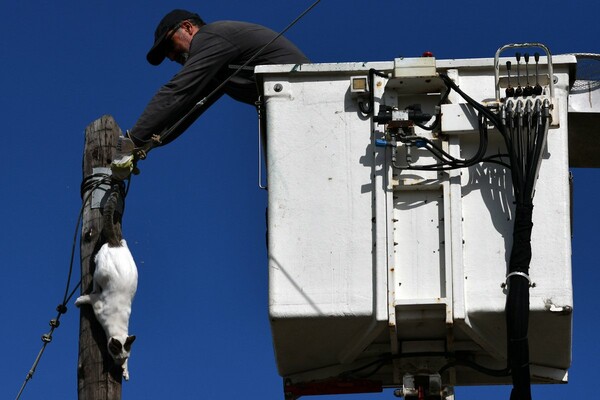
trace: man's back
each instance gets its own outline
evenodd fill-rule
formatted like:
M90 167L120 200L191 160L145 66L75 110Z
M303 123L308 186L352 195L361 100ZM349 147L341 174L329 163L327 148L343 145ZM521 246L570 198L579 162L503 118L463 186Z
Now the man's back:
M184 68L199 63L205 68L213 68L217 70L216 78L220 81L224 81L241 66L261 51L250 63L248 67L239 72L226 86L225 92L235 99L253 105L258 95L255 81L253 75L253 66L268 64L291 64L308 63L309 59L291 42L282 36L278 38L266 48L263 47L276 37L277 33L263 26L246 22L234 21L218 21L203 26L195 36L192 42L189 59Z
M213 93L204 106L199 108L169 136L168 143L179 135L209 107L225 93L237 100L249 104L254 104L258 98L258 90L253 71L253 66L268 64L295 64L308 63L309 59L292 43L282 36L276 39L277 33L265 27L253 23L234 21L218 21L200 26L189 42L188 56L181 70L166 84L153 97L131 131L131 135L137 142L147 142L153 134L159 134L173 125L189 112L201 100ZM249 64L232 77L236 70L250 60ZM220 90L212 92L224 82L226 82ZM173 30L177 32L177 25Z

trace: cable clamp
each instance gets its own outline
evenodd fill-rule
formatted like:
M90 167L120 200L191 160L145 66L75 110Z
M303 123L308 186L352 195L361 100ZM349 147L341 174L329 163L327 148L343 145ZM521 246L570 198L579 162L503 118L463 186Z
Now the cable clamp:
M537 286L536 285L531 279L529 275L523 272L517 271L516 271L509 273L506 277L506 278L505 282L501 284L501 288L506 288L508 285L508 279L513 276L520 276L528 280L529 284L529 287L533 288Z
M135 161L140 160L146 160L148 153L153 147L158 146L163 144L161 136L154 134L149 141L145 144L139 147L134 148L132 152L133 153L133 157Z

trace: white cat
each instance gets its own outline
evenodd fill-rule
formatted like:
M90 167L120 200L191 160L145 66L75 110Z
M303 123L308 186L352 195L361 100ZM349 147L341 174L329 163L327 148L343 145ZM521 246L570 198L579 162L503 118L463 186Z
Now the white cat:
M125 241L121 237L119 224L113 222L114 209L116 205L116 194L112 193L107 202L104 211L104 231L107 241L100 249L95 258L96 266L93 277L93 290L91 294L81 296L75 301L75 305L90 304L98 321L104 329L108 343L108 350L115 363L122 366L124 379L129 380L129 372L127 366L127 362L135 336L129 336L128 328L132 302L137 289L138 273L135 263Z

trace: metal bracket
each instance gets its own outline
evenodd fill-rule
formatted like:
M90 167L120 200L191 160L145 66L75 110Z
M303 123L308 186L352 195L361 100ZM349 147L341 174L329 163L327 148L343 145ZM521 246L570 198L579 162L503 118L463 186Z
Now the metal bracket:
M495 78L495 83L496 101L500 102L501 98L500 91L499 62L500 54L505 50L511 48L523 48L536 47L542 49L546 53L547 59L547 63L549 90L549 97L554 101L554 76L553 71L552 56L548 48L544 45L540 43L516 43L514 44L508 44L503 46L498 49L496 53L494 58Z
M266 139L265 130L263 124L266 122L263 118L264 109L262 103L262 96L256 103L258 115L258 180L258 186L260 189L267 190L268 184L266 180L266 176L263 178L262 164L264 160L266 166L266 150L264 147L266 143ZM265 154L263 158L263 150ZM263 181L266 183L263 185Z
M95 188L92 192L90 205L91 209L103 209L108 197L114 190L112 186L108 183L102 183ZM104 167L93 168L93 174L99 176L93 179L98 181L102 179L101 175L111 175L112 173L110 168ZM117 207L116 205L115 211L123 215L124 203L123 196L118 196Z

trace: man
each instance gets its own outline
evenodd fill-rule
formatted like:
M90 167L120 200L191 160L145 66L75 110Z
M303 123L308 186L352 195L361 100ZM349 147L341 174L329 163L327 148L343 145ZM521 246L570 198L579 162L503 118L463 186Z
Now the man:
M262 26L245 22L223 21L205 24L199 15L183 10L173 10L162 19L156 28L154 44L147 55L148 62L153 65L158 65L166 58L184 65L182 69L155 94L130 132L131 139L139 146L149 143L153 135L158 135L172 126L191 110L197 102L203 99L229 78L242 65L255 56L248 67L244 68L208 99L204 105L196 110L164 140L163 144L171 141L178 136L209 107L224 94L245 103L254 105L258 97L258 90L253 71L254 65L269 64L297 64L309 62L308 58L293 44L283 37L279 37L256 57L256 53L277 36L275 32Z

